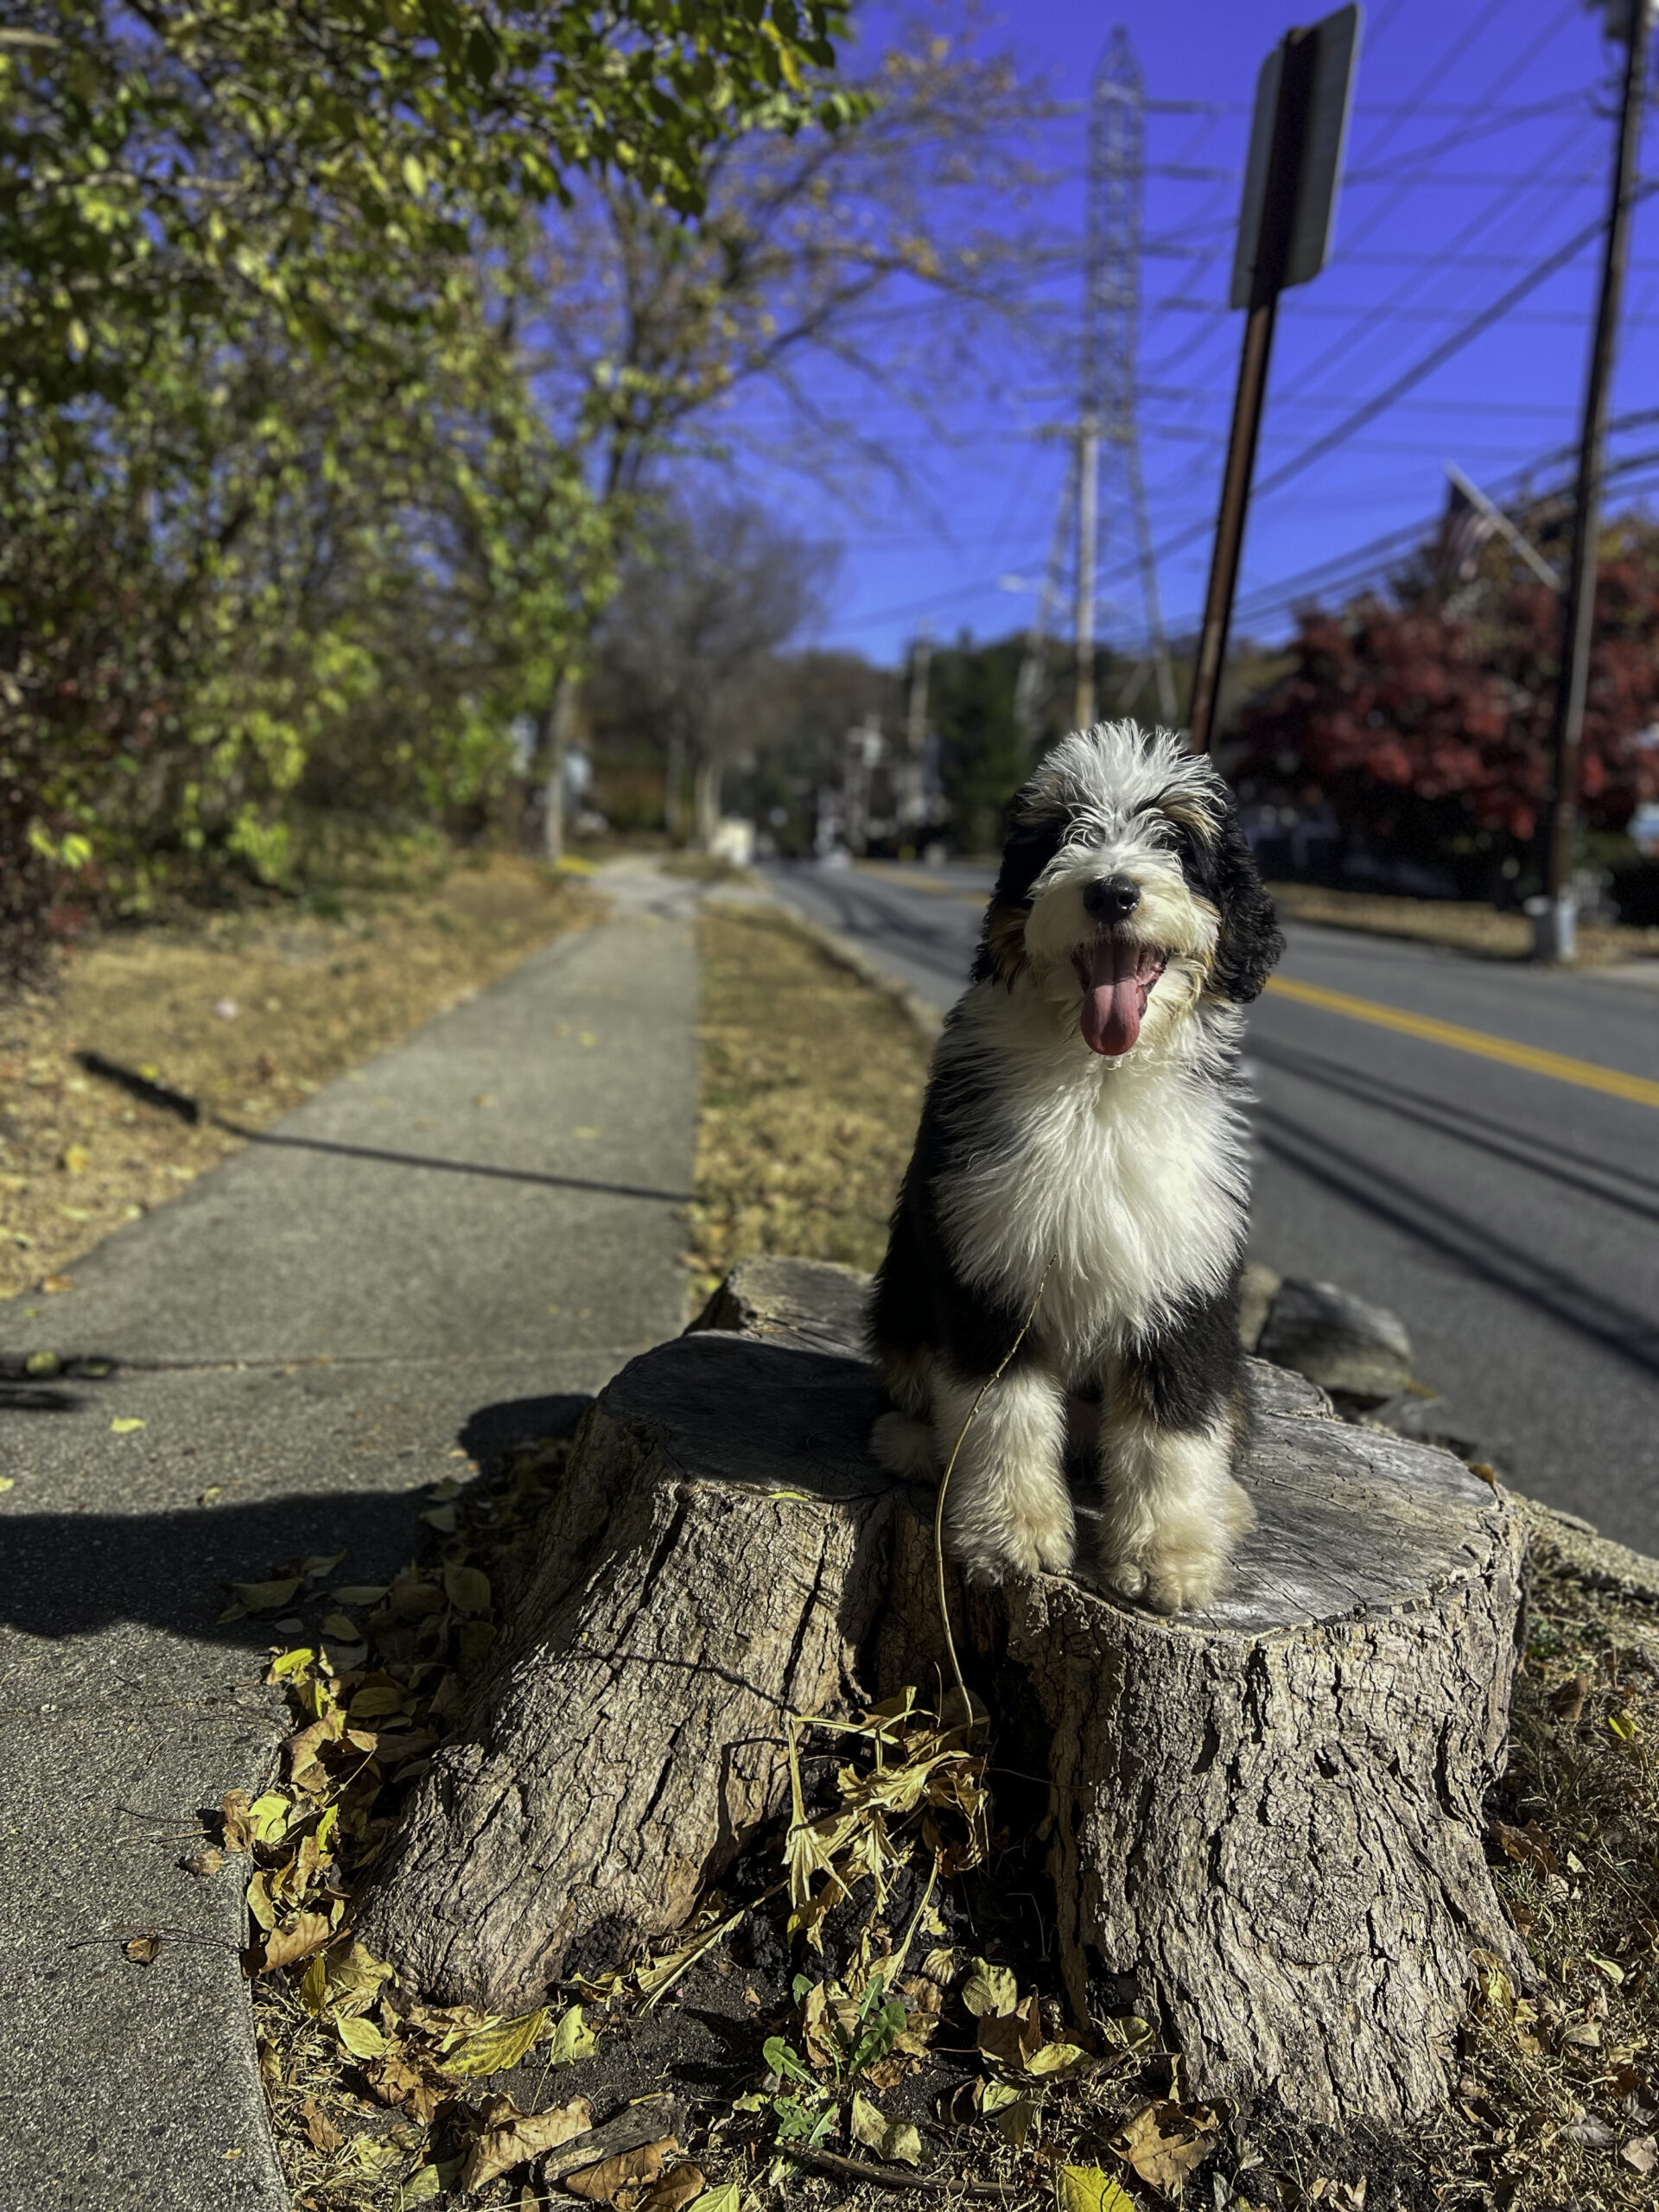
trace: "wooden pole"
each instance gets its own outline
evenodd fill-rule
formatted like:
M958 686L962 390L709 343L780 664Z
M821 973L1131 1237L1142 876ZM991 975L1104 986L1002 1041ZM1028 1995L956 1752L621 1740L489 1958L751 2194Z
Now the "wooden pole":
M1552 786L1545 841L1545 887L1549 907L1542 917L1539 951L1550 960L1570 959L1574 950L1575 918L1572 893L1572 864L1577 824L1582 728L1594 614L1600 498L1606 418L1627 251L1629 224L1645 95L1652 0L1628 0L1627 55L1595 327L1585 399L1567 585L1563 607L1561 664L1552 727Z

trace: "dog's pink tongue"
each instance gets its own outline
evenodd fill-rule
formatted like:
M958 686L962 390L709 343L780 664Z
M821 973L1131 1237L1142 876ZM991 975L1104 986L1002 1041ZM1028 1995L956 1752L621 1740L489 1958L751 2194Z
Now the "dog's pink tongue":
M1092 950L1089 974L1084 981L1081 1020L1082 1033L1090 1050L1104 1056L1119 1056L1135 1045L1141 1023L1141 994L1137 978L1138 947L1107 941L1098 942Z

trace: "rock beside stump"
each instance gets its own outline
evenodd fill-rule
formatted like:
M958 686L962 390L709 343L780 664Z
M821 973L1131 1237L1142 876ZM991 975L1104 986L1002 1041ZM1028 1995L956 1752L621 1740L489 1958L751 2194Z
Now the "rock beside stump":
M1230 1590L1208 1612L1160 1619L1061 1576L950 1595L965 1671L990 1710L1001 1762L1050 1775L1051 1859L1068 1989L1081 2017L1107 1974L1125 1980L1185 2062L1197 2095L1247 2095L1269 2088L1304 2118L1400 2117L1438 2101L1476 1945L1526 1979L1526 1963L1490 1884L1481 1847L1480 1798L1502 1756L1514 1663L1523 1526L1505 1499L1446 1453L1335 1420L1323 1395L1299 1377L1251 1362L1255 1431L1241 1474L1259 1512ZM617 1963L683 1926L700 1892L788 1798L782 1721L938 1681L943 1657L932 1563L932 1494L884 1476L864 1448L878 1391L859 1344L864 1279L818 1263L772 1260L738 1268L692 1332L630 1363L588 1413L516 1624L461 1735L436 1753L365 1914L364 1938L434 1999L520 2010L561 1976Z

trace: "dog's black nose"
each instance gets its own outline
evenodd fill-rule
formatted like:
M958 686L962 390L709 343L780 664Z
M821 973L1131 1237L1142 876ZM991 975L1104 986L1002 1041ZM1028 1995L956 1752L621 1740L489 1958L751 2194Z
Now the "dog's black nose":
M1126 920L1140 904L1140 889L1133 881L1122 875L1089 884L1084 893L1084 904L1089 915L1097 922L1108 925Z

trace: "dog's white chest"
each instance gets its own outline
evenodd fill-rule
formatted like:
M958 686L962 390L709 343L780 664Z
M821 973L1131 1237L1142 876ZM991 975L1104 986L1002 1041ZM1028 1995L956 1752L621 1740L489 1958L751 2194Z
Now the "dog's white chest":
M1224 1287L1240 1241L1248 1200L1241 1129L1226 1090L1166 1065L1077 1066L1071 1054L1066 1077L1056 1082L1056 1067L1004 1063L992 1143L953 1189L946 1211L957 1262L969 1279L1018 1304L1030 1301L1042 1280L1041 1333L1067 1364L1086 1365L1103 1348L1149 1325L1192 1292Z

